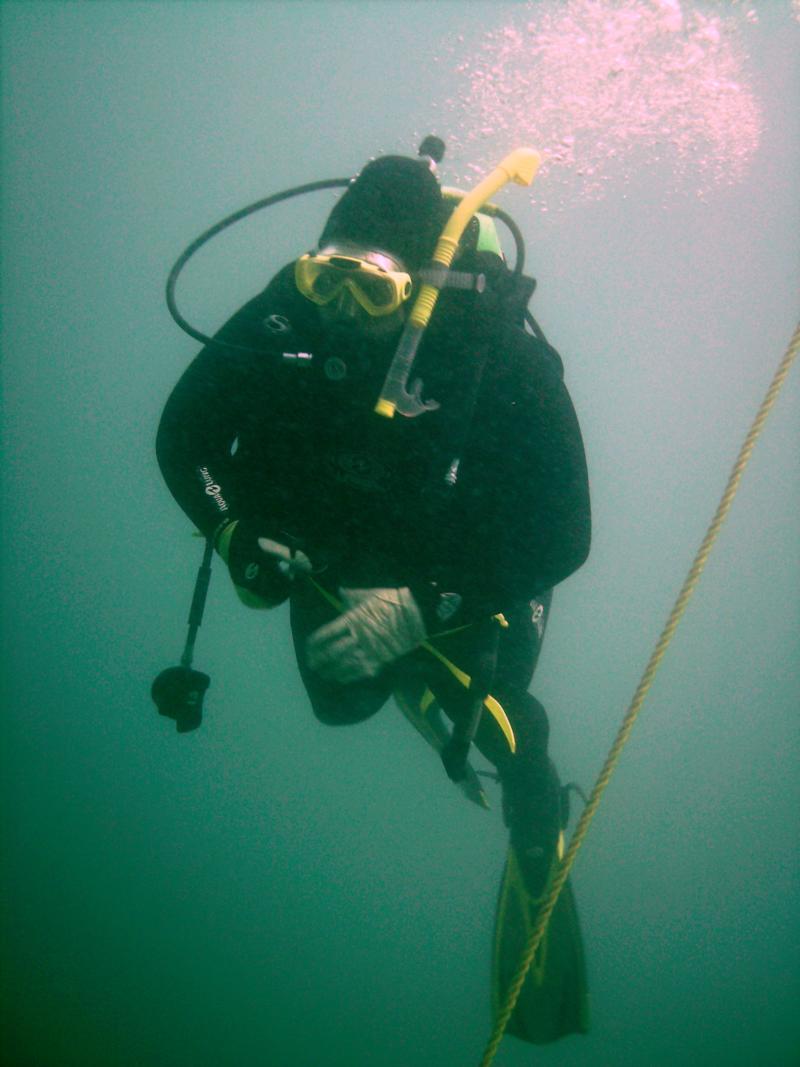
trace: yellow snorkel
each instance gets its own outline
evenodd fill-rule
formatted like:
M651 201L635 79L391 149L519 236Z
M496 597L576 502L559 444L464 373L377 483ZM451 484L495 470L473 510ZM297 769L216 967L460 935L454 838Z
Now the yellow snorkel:
M414 417L439 406L438 402L432 400L422 401L422 382L417 378L409 387L408 380L420 341L430 319L462 235L471 217L501 188L510 181L523 185L531 185L542 159L535 150L520 147L506 156L494 170L470 192L465 195L450 217L437 243L432 259L432 269L441 268L441 278L423 284L412 309L375 407L377 413L390 418L397 412L408 417Z

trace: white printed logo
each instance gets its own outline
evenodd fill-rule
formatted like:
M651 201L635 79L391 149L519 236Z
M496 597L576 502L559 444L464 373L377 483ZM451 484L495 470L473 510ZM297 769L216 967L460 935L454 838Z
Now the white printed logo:
M291 329L291 324L287 318L278 314L273 314L263 319L263 325L266 330L272 333L277 334L288 333Z
M221 486L215 482L211 475L206 467L198 468L198 473L205 484L205 493L214 498L219 510L224 512L228 510L228 505L221 494Z

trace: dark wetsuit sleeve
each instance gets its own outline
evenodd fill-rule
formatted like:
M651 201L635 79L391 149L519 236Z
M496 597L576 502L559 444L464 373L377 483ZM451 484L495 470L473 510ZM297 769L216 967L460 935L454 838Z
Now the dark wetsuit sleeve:
M465 453L458 505L454 510L455 531L451 531L452 554L444 582L463 594L466 606L497 611L510 604L534 598L566 578L583 564L589 552L591 529L588 477L582 436L571 398L553 361L536 352L536 343L527 337L514 345L519 356L521 344L528 347L532 359L510 358L491 380L476 413L470 449Z
M246 495L241 470L233 455L237 438L250 416L249 407L253 393L253 375L263 375L266 356L211 344L203 349L179 380L165 406L157 433L156 448L158 462L168 487L177 502L198 529L207 535L212 534L226 521L237 517ZM264 343L259 326L266 294L261 294L238 311L216 336L236 344L256 349Z
M584 563L589 553L591 529L588 477L583 441L573 404L563 381L547 364L542 366L519 414L522 446L516 456L505 494L505 529L498 539L500 573L509 577L503 583L509 592L517 588L526 599L539 594L564 580Z

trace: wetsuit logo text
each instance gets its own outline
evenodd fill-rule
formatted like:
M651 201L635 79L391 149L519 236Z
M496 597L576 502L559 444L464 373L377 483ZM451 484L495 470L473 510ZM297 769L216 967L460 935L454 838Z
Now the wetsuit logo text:
M221 486L215 482L207 468L203 467L198 469L198 473L205 484L205 493L213 498L219 510L222 512L228 511L228 505L221 494Z

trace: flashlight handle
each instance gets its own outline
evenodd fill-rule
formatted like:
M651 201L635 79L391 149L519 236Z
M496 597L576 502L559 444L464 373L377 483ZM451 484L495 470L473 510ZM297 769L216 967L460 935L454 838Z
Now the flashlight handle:
M181 665L186 668L191 667L197 633L202 622L211 573L211 560L213 552L213 540L207 537L202 561L198 570L188 620L189 630L181 660Z

